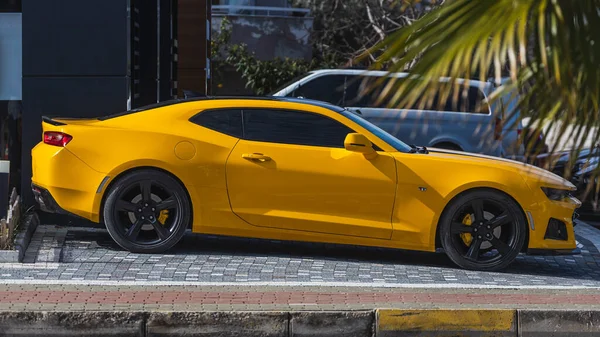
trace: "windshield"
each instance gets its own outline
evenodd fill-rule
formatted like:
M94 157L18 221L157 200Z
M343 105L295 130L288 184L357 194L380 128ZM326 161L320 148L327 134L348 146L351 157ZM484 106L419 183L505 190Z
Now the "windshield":
M363 127L400 152L411 152L412 148L408 145L396 138L377 126L368 121L361 116L357 113L347 109L339 110L342 115L348 118Z
M312 73L310 72L303 74L295 77L284 84L280 86L275 90L274 90L268 94L268 96L272 96L294 83L301 80L303 78L308 76L308 75Z

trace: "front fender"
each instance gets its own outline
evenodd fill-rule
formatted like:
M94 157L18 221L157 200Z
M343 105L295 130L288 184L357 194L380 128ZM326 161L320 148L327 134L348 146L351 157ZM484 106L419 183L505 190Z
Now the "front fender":
M525 210L536 206L536 203L533 203L522 196L532 192L526 184L521 185L525 188L517 190L513 189L507 189L505 185L492 181L487 181L473 181L460 186L450 192L445 199L446 203L441 212L437 213L433 220L432 227L436 230L432 230L429 237L428 244L435 246L436 243L437 233L439 229L439 221L451 202L457 197L462 194L473 190L484 189L497 191L506 195L513 199L518 204L522 211L529 230L529 220L526 215Z
M435 251L437 229L440 218L450 202L460 194L470 190L484 188L497 190L511 197L525 210L537 207L539 203L522 176L514 169L494 161L482 160L473 160L467 155L454 156L432 153L426 155L408 154L399 154L395 155L398 160L398 188L392 223L394 231L392 237L402 248Z

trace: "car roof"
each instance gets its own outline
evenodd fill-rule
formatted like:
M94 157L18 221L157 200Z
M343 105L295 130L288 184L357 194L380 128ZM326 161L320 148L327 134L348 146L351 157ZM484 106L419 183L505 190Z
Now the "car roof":
M268 96L202 96L200 97L182 98L163 101L152 104L129 110L119 113L98 118L100 120L105 120L135 113L174 105L192 102L223 100L244 100L275 101L304 104L315 106L331 110L338 112L344 110L344 108L321 101L309 99L288 97Z
M343 75L375 76L389 77L398 77L402 78L411 75L407 72L392 72L380 70L352 69L321 69L317 70L309 71L309 74L314 75L338 74ZM470 86L491 85L490 81L481 81L477 79L469 79ZM458 78L458 83L460 83L466 80L462 78ZM508 78L502 78L501 83L507 82ZM440 80L449 80L449 77L441 77Z

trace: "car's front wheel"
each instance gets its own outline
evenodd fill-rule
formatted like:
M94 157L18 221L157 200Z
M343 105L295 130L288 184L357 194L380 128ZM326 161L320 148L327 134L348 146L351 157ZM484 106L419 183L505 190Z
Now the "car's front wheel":
M185 191L177 180L165 173L156 170L146 169L131 172L120 178L111 186L104 204L103 216L108 232L118 245L127 250L140 253L158 253L168 250L181 240L191 220L191 207Z
M520 209L519 205L509 197L500 192L488 190L476 190L459 196L450 204L442 217L440 224L440 237L442 245L446 253L453 262L464 269L492 271L503 269L513 262L521 251L526 241L527 222Z

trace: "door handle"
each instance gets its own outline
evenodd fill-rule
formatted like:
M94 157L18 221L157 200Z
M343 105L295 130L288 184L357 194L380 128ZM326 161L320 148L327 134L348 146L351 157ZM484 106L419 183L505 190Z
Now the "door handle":
M244 154L243 153L242 158L254 161L258 161L263 162L269 161L272 159L268 156L264 155L260 153L254 153L250 154Z

